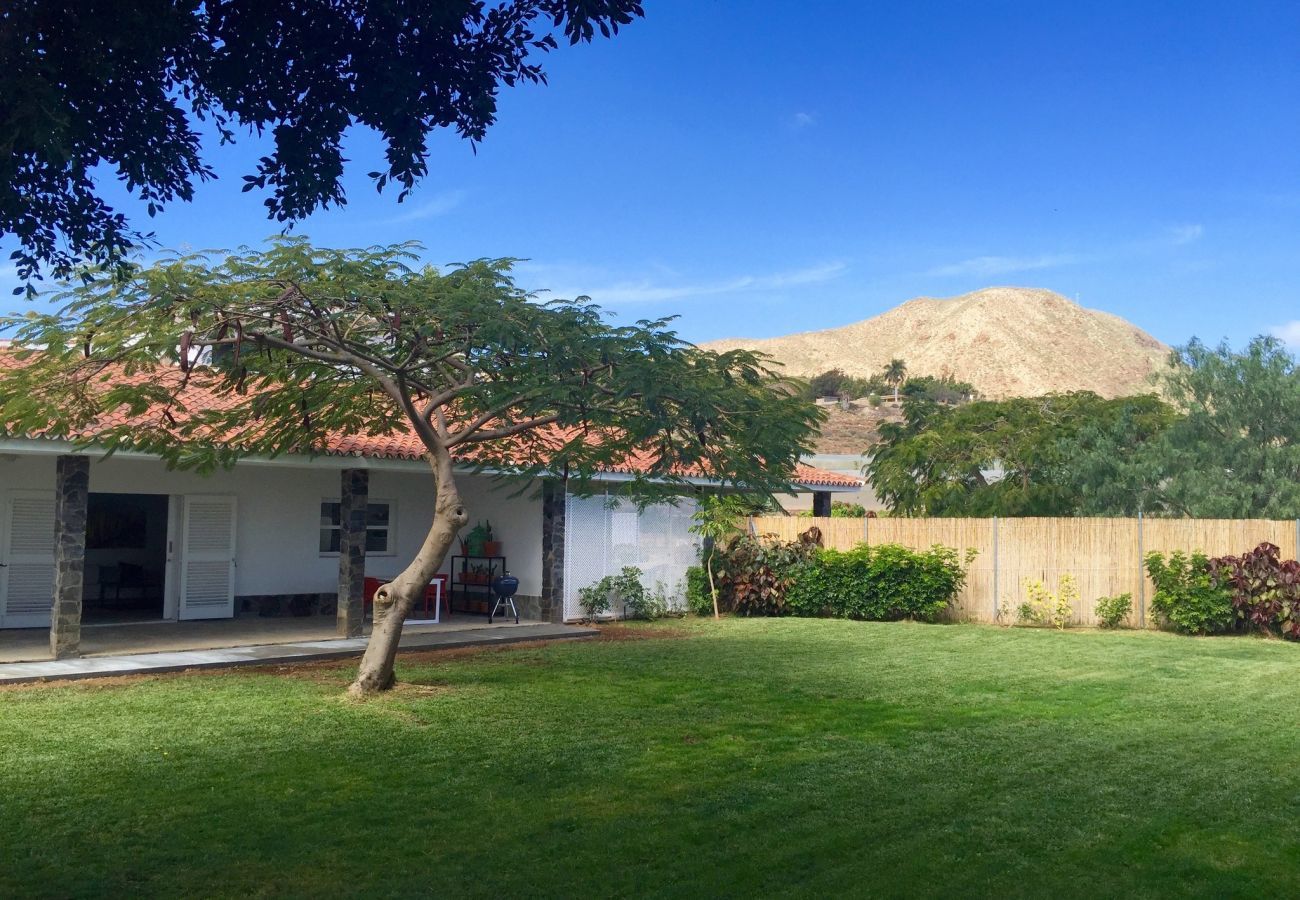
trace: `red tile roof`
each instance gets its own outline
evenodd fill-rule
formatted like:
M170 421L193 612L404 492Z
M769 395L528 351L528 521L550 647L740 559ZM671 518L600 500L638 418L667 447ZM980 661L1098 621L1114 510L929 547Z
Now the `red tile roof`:
M421 460L426 450L413 430L390 434L336 433L326 436L324 446L316 449L318 454L390 460ZM177 395L181 405L187 409L220 408L241 402L244 398L203 384L197 379L191 379ZM861 488L863 479L800 464L796 468L794 480L799 486L850 490ZM152 409L141 415L132 415L124 406L100 417L93 425L79 431L74 437L91 438L110 427L129 425L157 425L161 410ZM649 454L634 453L606 470L611 474L630 475L650 471L653 460ZM170 378L179 379L183 376L178 368L135 376L140 379L164 380ZM0 352L0 369L14 365L15 361L7 354ZM686 477L709 478L701 469L684 471ZM557 430L556 441L562 438Z

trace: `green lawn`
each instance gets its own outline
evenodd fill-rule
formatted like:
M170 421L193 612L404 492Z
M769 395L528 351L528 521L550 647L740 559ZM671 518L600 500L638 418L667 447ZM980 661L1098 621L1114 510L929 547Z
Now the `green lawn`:
M1300 893L1300 646L1260 640L796 620L670 623L661 639L586 642L402 661L402 689L365 706L339 700L349 668L200 675L0 692L0 896L140 895L729 896L833 895L1280 896Z

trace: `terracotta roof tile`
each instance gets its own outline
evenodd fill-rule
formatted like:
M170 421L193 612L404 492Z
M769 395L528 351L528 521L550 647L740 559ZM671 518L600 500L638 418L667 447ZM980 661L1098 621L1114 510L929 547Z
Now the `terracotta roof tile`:
M337 433L326 436L324 447L317 448L316 452L328 455L390 460L420 460L424 454L423 444L413 430L391 434ZM233 405L243 399L190 380L178 396L182 405L187 408L220 408ZM863 480L799 463L796 469L794 481L801 486L852 489L860 488ZM75 437L92 438L101 431L114 426L155 424L160 412L155 409L134 417L123 407L101 417L95 424L78 433ZM634 453L607 470L611 474L630 475L649 471L653 464L649 454ZM158 380L184 377L178 368L135 377ZM703 471L697 468L681 472L686 477L708 478ZM16 362L7 354L0 352L0 370ZM557 430L553 438L558 442L563 437Z

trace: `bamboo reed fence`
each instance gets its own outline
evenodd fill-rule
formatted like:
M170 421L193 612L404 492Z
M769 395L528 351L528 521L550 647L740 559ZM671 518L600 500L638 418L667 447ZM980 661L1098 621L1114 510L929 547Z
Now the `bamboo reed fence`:
M898 544L917 550L940 544L959 550L976 549L966 587L958 597L953 616L962 620L995 622L1000 609L1017 609L1026 598L1025 580L1041 580L1054 592L1063 574L1075 577L1080 593L1074 624L1095 625L1095 604L1098 598L1128 593L1133 597L1132 626L1148 625L1147 606L1154 590L1142 567L1146 552L1200 551L1212 556L1244 553L1264 540L1278 545L1284 558L1294 559L1300 551L1300 520L1155 519L1151 518L818 518L775 516L750 519L750 532L791 541L814 524L822 530L824 547L845 550L861 544Z

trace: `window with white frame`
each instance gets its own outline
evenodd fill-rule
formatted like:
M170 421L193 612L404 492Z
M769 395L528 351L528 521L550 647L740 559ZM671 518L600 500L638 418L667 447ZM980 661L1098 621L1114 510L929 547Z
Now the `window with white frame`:
M395 505L392 500L368 500L366 522L366 553L373 555L391 555L395 554L394 525ZM336 499L325 499L320 504L319 548L320 554L338 554L341 544L341 502Z

